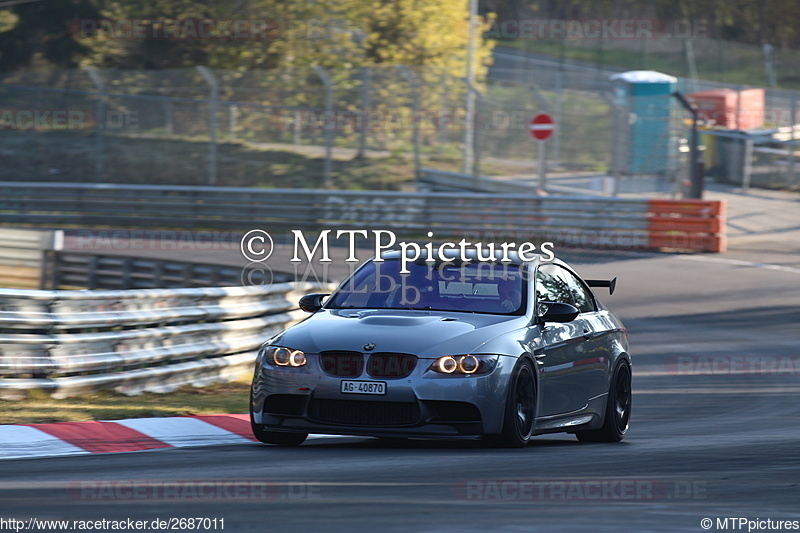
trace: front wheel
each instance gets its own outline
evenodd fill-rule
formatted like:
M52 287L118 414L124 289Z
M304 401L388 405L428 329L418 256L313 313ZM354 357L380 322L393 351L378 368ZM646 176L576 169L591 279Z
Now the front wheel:
M618 442L623 439L629 427L632 400L631 387L631 370L627 361L623 360L617 366L609 390L607 401L604 424L601 429L576 432L576 436L580 442Z
M533 371L531 364L527 359L519 363L512 376L509 386L509 392L507 398L502 432L498 435L493 435L488 438L493 445L510 448L515 447L520 448L525 446L529 441L533 432L536 408L536 389Z

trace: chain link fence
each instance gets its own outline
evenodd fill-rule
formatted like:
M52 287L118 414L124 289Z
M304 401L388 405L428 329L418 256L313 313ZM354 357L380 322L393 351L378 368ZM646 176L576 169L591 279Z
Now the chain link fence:
M626 177L629 183L644 183L640 175L656 176L661 187L677 189L690 173L686 145L690 127L688 116L670 96L652 100L648 113L634 113L616 100L611 72L554 62L531 62L524 57L492 68L489 78L474 88L476 105L473 158L465 157L466 100L468 88L464 80L433 68L390 67L332 70L318 68L263 71L236 71L199 68L154 71L84 70L12 73L0 76L0 134L4 159L0 179L11 181L49 181L313 188L408 189L421 167L533 181L538 177L537 143L530 136L529 121L539 112L551 113L557 125L545 148L548 175L565 183L591 180L609 173ZM765 127L781 130L782 142L772 136L755 139L757 166L737 174L716 168L729 180L785 186L796 184L790 130L797 122L797 92L767 89L765 100ZM679 78L675 88L685 94L709 89L741 86ZM614 154L636 152L654 165L619 170ZM640 147L643 138L624 125L649 120L647 150ZM474 162L466 169L464 159Z
M683 24L679 21L671 21L672 33L647 32L639 38L588 38L584 36L562 39L546 39L532 38L500 43L529 54L545 56L558 60L577 63L590 68L609 70L630 70L649 69L667 72L676 76L696 79L715 80L721 83L743 84L791 89L800 88L800 50L774 46L767 44L761 46L707 37L708 31L700 22ZM642 22L642 19L629 19L628 22ZM579 21L585 26L588 21Z

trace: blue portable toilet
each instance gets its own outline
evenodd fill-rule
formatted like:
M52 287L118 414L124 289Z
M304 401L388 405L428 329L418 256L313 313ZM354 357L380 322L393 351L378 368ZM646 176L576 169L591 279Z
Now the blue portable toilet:
M671 132L671 120L673 113L674 99L671 95L676 91L677 78L663 73L652 71L629 71L611 76L613 99L612 141L613 145L611 170L614 175L668 174L672 170L675 150L675 140Z

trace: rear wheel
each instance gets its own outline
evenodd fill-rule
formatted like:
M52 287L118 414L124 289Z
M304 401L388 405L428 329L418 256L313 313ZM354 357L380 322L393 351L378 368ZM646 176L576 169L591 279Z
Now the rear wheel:
M533 370L530 362L526 359L520 362L512 375L506 405L502 432L498 435L489 436L489 440L493 445L503 447L524 447L531 438L534 426L536 399L536 389Z
M616 367L609 391L607 401L604 424L601 429L576 432L576 436L580 442L618 442L622 440L627 432L630 420L632 399L631 388L631 371L628 362L623 359Z

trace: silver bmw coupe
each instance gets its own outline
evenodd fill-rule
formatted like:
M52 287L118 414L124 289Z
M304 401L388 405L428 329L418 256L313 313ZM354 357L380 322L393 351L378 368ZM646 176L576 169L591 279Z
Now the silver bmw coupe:
M619 442L628 430L631 411L631 361L626 330L618 317L601 303L589 287L607 287L612 294L617 280L583 280L561 260L545 262L539 256L527 261L512 253L509 261L486 260L473 250L467 256L403 262L400 251L387 252L364 263L331 294L312 294L302 297L299 307L312 315L268 340L258 352L251 391L250 410L253 433L261 442L296 447L312 433L401 438L410 437L431 438L480 437L496 446L521 447L537 434L567 432L586 442Z

